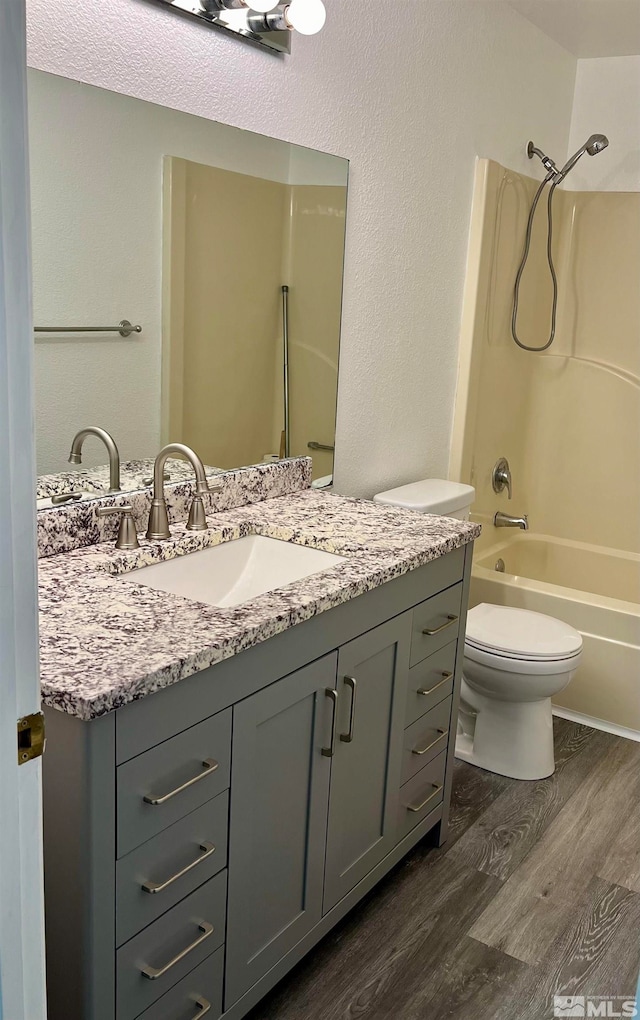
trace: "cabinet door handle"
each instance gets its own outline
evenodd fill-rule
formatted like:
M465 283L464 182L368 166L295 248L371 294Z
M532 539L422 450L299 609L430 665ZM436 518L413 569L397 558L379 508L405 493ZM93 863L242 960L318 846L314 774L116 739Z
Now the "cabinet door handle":
M418 805L406 805L407 810L413 812L419 812L434 798L442 791L443 787L439 784L432 784L433 792L422 802Z
M457 623L458 617L453 615L453 613L449 613L445 623L441 623L439 627L434 627L432 631L427 626L423 631L428 637L432 637L448 627L452 627L454 623Z
M200 1018L210 1011L212 1007L210 1002L203 997L198 996L194 999L197 1010L192 1019L193 1020L200 1020Z
M442 679L432 687L428 689L421 688L417 690L417 694L426 696L429 695L452 679L454 674L451 672L442 672Z
M448 614L446 622L434 629L423 629L422 632L424 636L435 636L457 622L459 618L458 615Z
M145 803L156 806L163 804L172 798L213 773L219 767L219 763L212 759L206 759L201 762L205 770L175 789L160 797L153 797L150 795L145 795L143 799Z
M351 690L351 702L349 724L349 728L347 734L340 734L340 740L344 742L350 742L353 740L354 732L354 723L356 703L357 682L355 678L350 676L344 676L344 682Z
M145 882L142 886L143 891L153 894L161 892L209 858L214 853L216 849L215 845L209 842L204 842L200 844L199 849L204 853L181 870L173 875L162 883L156 883L152 881Z
M333 757L335 753L336 720L338 697L337 690L328 688L325 690L325 694L332 702L332 713L331 732L330 745L328 748L322 747L322 755L328 757Z
M198 922L198 929L202 934L193 942L173 958L161 968L156 968L145 964L140 969L142 974L148 979L153 980L160 978L181 961L211 936L214 931L214 927L209 923L205 921Z
M448 735L448 730L444 730L440 728L436 731L439 734L437 738L429 743L427 746L421 749L412 749L412 753L419 756L423 755L440 741Z

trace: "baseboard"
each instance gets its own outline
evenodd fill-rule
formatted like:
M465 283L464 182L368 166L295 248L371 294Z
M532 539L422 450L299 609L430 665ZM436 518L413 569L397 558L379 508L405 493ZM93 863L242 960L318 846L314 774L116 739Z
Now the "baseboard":
M590 727L608 732L621 737L640 742L640 731L615 724L608 721L573 711L560 706L552 705L553 715Z

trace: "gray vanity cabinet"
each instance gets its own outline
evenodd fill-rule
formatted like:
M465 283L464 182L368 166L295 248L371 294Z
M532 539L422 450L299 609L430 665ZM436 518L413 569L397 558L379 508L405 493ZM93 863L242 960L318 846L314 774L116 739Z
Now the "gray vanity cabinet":
M205 1014L212 1020L242 1020L260 1000L427 832L440 844L446 838L472 548L468 544L154 694L88 722L47 709L48 744L44 762L45 881L49 1020L189 1020Z
M338 734L332 761L323 912L327 912L379 863L394 846L405 706L411 632L411 613L406 613L341 647L339 651L337 689L338 693L337 726Z
M230 1006L304 937L322 917L322 885L331 758L322 753L331 738L332 701L325 692L335 686L337 656L334 652L244 700L234 708L232 782L226 983L225 1002Z

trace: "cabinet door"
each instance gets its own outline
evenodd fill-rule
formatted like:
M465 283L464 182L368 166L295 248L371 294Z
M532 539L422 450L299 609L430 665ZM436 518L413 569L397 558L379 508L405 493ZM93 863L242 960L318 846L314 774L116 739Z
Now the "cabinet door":
M323 910L328 911L376 865L395 845L395 840L411 630L411 613L406 613L341 647L338 661L338 733L332 763Z
M323 874L330 767L330 758L321 752L330 746L338 654L332 653L262 690L234 707L232 757L228 916L225 1009L229 1007L299 941L321 919Z

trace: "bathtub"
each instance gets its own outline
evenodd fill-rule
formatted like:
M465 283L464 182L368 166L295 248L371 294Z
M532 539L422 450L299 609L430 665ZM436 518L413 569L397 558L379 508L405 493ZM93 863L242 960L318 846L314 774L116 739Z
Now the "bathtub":
M640 555L623 551L526 532L499 533L491 526L486 527L476 547L472 572L470 606L484 602L532 610L559 618L579 630L584 640L583 661L572 683L553 701L558 713L640 739Z

